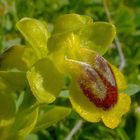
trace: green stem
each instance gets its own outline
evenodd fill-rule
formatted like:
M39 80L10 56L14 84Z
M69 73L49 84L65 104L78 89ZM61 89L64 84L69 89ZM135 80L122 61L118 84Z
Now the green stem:
M135 135L135 140L140 140L140 115L138 115L137 118L136 128Z
M126 64L125 58L123 53L121 44L119 40L118 36L116 36L114 42L116 47L118 51L119 57L120 55L120 64L119 69L122 71L124 68ZM108 21L112 23L112 18L108 7L107 0L103 0L103 2L105 13L107 17Z
M77 121L75 125L65 139L66 140L71 140L73 136L74 135L81 129L83 122L83 120L78 120L80 121Z

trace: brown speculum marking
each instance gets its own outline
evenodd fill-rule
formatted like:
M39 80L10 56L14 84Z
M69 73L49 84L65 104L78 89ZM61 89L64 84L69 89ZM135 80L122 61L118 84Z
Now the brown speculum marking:
M116 82L115 77L112 70L110 66L106 61L106 60L101 57L102 56L97 55L95 58L95 64L94 62L93 66L89 65L86 65L84 68L84 72L83 72L78 80L79 85L85 96L93 103L98 107L103 109L105 110L109 109L114 106L117 102L118 98L118 93L117 86Z

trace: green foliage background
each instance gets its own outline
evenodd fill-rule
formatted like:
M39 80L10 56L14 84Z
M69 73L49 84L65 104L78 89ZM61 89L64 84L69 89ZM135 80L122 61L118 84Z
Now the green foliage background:
M86 122L84 122L80 130L73 138L73 140L140 140L140 77L140 0L108 0L107 3L113 22L117 28L117 35L120 41L125 58L126 62L126 65L123 71L129 85L126 92L131 95L132 99L131 110L123 119L119 127L113 130L109 129L105 127L100 123L93 124ZM58 16L67 13L75 13L88 15L92 17L94 21L107 21L107 18L102 0L0 0L0 53L7 49L15 44L19 44L24 42L23 38L17 30L15 26L16 22L23 17L32 17L46 21L49 23L49 27L50 31L53 27L53 24ZM26 140L64 140L69 132L80 118L73 110L71 115L64 120L54 125L48 129L45 129L34 134L29 135ZM120 57L116 48L115 44L110 45L110 49L105 56L110 62L117 66L121 65L120 64ZM55 104L60 105L70 106L69 101L65 98L61 98L63 99L56 100Z

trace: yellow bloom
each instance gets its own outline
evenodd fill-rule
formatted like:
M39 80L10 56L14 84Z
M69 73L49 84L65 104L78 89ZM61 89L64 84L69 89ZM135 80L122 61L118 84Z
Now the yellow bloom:
M58 18L55 25L51 37L47 30L45 25L37 20L29 18L25 18L21 20L16 24L18 28L27 40L31 46L31 48L26 48L25 53L24 51L23 59L27 64L29 68L32 67L27 73L27 77L33 93L39 102L44 103L49 103L53 102L59 93L62 88L64 84L64 75L70 75L72 78L71 82L70 95L70 100L74 109L86 120L92 122L98 122L102 120L107 127L112 128L117 127L121 120L122 115L126 113L129 109L130 105L130 98L127 94L123 93L118 93L122 90L126 88L125 78L119 70L110 64L102 57L99 55L103 55L107 51L115 36L116 31L115 26L110 23L102 22L94 22L90 17L81 15L73 14L67 14ZM34 54L35 53L34 57L30 58L30 54Z
M121 120L122 115L129 111L130 106L131 102L130 98L127 94L123 93L119 93L117 103L113 106L109 108L105 109L101 108L103 107L98 107L92 102L88 100L90 99L86 97L78 84L76 80L73 80L71 87L70 94L70 100L74 109L78 112L81 117L90 122L97 122L101 121L108 127L113 129L113 128L117 127ZM126 88L126 84L125 79L121 72L116 68L113 66L111 66L112 69L117 82L118 90L122 90ZM78 70L78 72L75 70L78 74L79 72Z

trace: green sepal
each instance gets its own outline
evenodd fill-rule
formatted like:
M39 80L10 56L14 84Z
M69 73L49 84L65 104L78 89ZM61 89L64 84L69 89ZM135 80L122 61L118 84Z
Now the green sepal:
M70 50L71 48L73 50L74 50L76 45L78 45L74 42L75 40L75 36L77 39L76 34L79 30L85 26L87 26L93 24L93 20L88 16L86 16L75 14L66 14L64 15L59 17L56 21L55 26L54 24L54 29L52 34L48 41L48 48L50 52L59 51L59 49L63 49L62 48L66 50L67 49L70 49L68 50L67 50L67 54ZM66 46L71 46L70 48ZM71 41L73 43L71 44ZM66 55L65 52L64 54ZM80 44L79 45L80 47ZM65 47L67 48L64 48Z
M33 48L28 46L27 45L24 49L23 56L22 54L22 59L26 64L28 68L29 68L38 61L38 57Z
M36 104L36 99L32 93L30 89L30 88L29 86L28 88L29 84L26 89L22 91L18 94L20 96L17 97L16 104L17 111L21 111L26 110L31 106L34 106L32 105Z
M22 33L25 38L30 44L35 51L37 56L38 56L38 60L39 59L47 55L47 43L49 36L49 34L45 24L42 22L38 20L32 18L28 18L26 17L17 22L17 27L21 33Z
M70 108L57 106L53 106L53 107L49 109L45 108L47 109L43 109L43 115L42 113L42 109L38 118L38 119L37 123L34 129L33 128L33 132L35 132L49 127L61 120L63 119L70 114L71 110Z
M16 108L16 107L13 97L12 99L12 95L8 93L0 93L0 127L3 127L8 125L13 118L15 114Z
M92 24L84 27L80 29L78 33L77 33L81 41L81 46L93 50L102 55L109 49L109 47L111 44L115 36L116 32L115 26L113 24L105 22L95 22Z
M13 123L15 119L16 107L14 100L11 94L7 93L0 93L0 140L4 140L8 137L9 133L8 133L10 128Z
M22 90L25 88L26 88L27 85L27 81L25 72L15 71L0 71L0 90L5 91L3 92L8 92Z
M64 34L59 36L55 36L51 38L50 39L48 43L49 44L49 48L51 52L49 56L50 56L52 60L59 70L60 71L63 73L65 73L65 59L67 58L76 59L77 59L77 57L81 56L79 55L80 45L80 41L78 37L78 36L73 33L66 33L68 34Z
M50 46L50 42L49 45L49 51L53 45L53 48L62 41L64 40L65 36L70 33L73 33L78 36L80 41L81 41L80 44L81 47L85 47L89 49L91 49L97 52L102 55L107 51L113 40L115 36L116 32L115 26L113 24L105 22L93 22L91 18L87 16L85 16L74 14L67 14L60 17L59 17L54 26L54 30L51 38L49 39L54 41L49 41L54 43L52 44L55 44Z
M25 71L27 69L26 65L22 59L22 57L24 50L25 46L17 45L12 47L6 51L1 55L0 56L0 70L4 70L17 69L23 71Z
M18 112L15 118L15 122L14 122L12 127L11 128L10 134L9 137L10 139L14 139L19 140L23 139L32 131L36 124L38 116L38 111L39 111L38 107L34 109L29 110L31 109L29 109L21 111Z
M79 30L81 28L86 25L92 24L93 21L92 18L91 18L88 16L81 15L75 14L67 14L60 16L56 21L56 22L54 26L54 34L59 33L71 32Z
M16 101L16 112L13 124L11 126L9 129L7 137L8 137L8 139L20 140L24 140L24 139L33 129L34 128L37 121L39 108L39 104L37 103L35 98L31 93L30 89L28 88L25 89L27 90L22 91L19 95L18 99Z
M49 58L45 58L40 60L27 72L27 76L28 80L31 90L38 101L40 103L49 103L53 102L60 92L62 88L64 85L64 78L63 74L62 74L58 71L56 67L53 63Z

